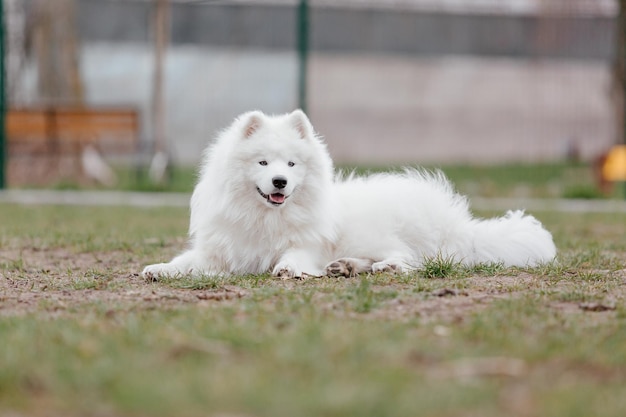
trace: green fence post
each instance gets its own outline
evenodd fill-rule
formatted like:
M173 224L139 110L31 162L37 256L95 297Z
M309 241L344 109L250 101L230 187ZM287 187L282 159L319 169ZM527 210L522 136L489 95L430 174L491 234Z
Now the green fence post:
M297 34L298 62L299 67L298 80L298 104L299 108L306 112L307 104L307 70L309 26L309 9L307 0L300 0L299 3L297 13Z
M6 104L5 65L5 35L4 4L3 0L0 0L0 189L4 189L6 186L6 173L7 169L6 162L6 146L5 121Z

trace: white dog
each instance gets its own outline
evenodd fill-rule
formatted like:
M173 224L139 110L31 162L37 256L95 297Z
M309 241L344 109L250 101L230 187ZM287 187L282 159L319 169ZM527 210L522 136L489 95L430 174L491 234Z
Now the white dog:
M509 212L503 217L485 220L476 219L469 213L467 200L456 193L442 173L408 169L399 174L378 174L362 177L334 178L333 164L322 139L317 135L303 111L297 110L287 115L269 116L257 111L244 113L207 148L198 181L191 199L190 248L170 262L147 266L142 273L147 278L190 274L199 275L254 274L271 271L273 275L288 278L310 275L352 275L362 272L394 271L400 273L418 269L426 258L442 255L467 265L496 262L508 266L532 266L551 261L557 253L551 235L535 218L520 211Z

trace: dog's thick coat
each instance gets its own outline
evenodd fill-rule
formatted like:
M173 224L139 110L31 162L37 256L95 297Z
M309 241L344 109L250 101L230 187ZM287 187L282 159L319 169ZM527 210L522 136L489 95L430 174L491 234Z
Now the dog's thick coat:
M551 261L557 253L551 236L535 218L520 211L509 212L503 217L484 220L472 218L466 198L457 194L442 173L412 169L396 174L378 174L362 177L335 178L332 161L321 138L317 136L305 114L298 110L287 115L269 116L257 111L243 114L207 148L198 181L191 199L190 248L170 262L147 266L142 273L147 277L170 276L181 274L253 274L271 271L273 275L290 278L304 275L352 275L360 272L409 271L420 267L425 258L441 255L468 265L487 262L501 263L506 266L532 266Z

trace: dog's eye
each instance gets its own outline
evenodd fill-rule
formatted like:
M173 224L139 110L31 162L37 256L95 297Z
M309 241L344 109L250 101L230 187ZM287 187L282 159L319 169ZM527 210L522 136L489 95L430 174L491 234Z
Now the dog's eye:
M290 161L289 160L288 165L289 167L293 167L295 164L294 162Z
M268 165L267 161L263 160L258 162L260 163L259 164L262 166L266 166Z

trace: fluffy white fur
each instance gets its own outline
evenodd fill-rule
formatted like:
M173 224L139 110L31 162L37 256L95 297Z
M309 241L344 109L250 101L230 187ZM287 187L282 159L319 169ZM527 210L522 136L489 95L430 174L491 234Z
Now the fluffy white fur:
M379 174L362 177L334 178L332 161L321 138L316 135L306 115L298 109L292 113L278 116L269 116L257 111L243 114L207 148L198 182L191 199L190 248L170 262L147 266L142 273L145 277L173 276L181 274L253 274L271 271L273 275L289 278L310 274L352 275L362 272L396 271L404 272L419 268L425 258L441 255L469 265L486 262L497 262L509 266L531 266L551 261L557 253L551 235L535 218L520 211L509 212L503 217L485 220L472 218L466 198L457 194L442 173L408 169L399 174Z

